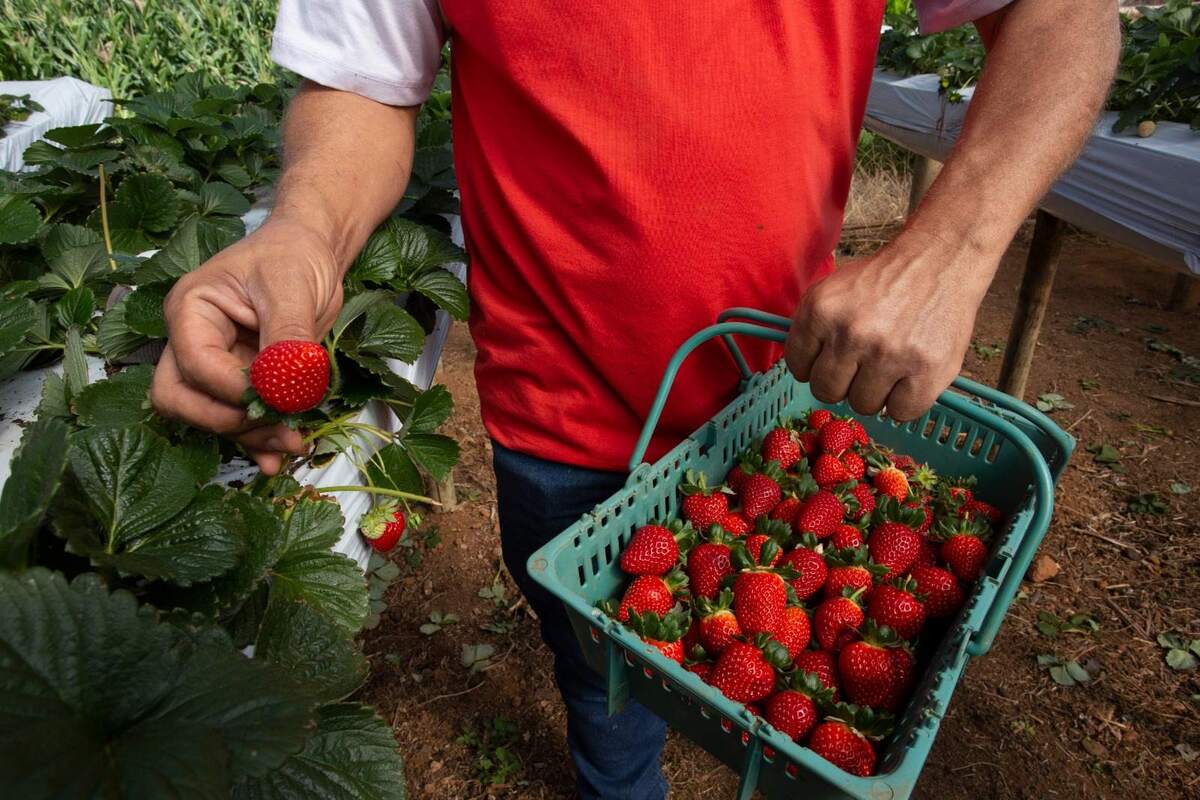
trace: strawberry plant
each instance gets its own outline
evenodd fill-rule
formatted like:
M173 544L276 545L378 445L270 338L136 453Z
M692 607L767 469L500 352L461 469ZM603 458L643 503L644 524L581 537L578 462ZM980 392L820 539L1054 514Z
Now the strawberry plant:
M0 94L0 138L4 138L6 134L3 128L10 122L26 120L33 113L45 110L38 102L32 100L29 94L22 95Z
M1109 100L1109 108L1121 112L1112 129L1120 133L1143 122L1173 121L1189 124L1193 130L1200 130L1200 9L1190 0L1169 0L1161 6L1139 6L1137 16L1122 15L1123 45L1117 74Z

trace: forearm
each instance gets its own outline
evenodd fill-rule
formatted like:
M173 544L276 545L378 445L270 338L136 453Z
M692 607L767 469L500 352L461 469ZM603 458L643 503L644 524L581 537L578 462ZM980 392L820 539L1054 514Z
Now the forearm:
M917 240L934 239L966 259L959 263L975 264L975 274L958 276L984 291L996 265L1023 220L1079 151L1089 135L1105 99L1119 48L1119 23L1111 0L1075 0L1067 13L1062 2L1054 0L1019 0L979 25L989 46L987 63L973 97L960 137L940 176L906 227L906 234Z
M354 94L306 83L290 104L284 121L283 138L284 165L277 187L272 219L302 223L326 240L340 270L346 270L374 228L393 210L403 195L409 176L414 151L416 107L402 108L384 105Z

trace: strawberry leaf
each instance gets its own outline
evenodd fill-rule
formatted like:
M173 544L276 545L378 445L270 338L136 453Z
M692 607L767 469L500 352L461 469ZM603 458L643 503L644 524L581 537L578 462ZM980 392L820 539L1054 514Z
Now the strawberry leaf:
M59 419L42 419L27 427L11 462L10 472L0 492L0 563L23 566L29 545L58 487L61 476L66 466L67 446L67 426Z
M269 603L260 627L256 643L255 656L289 669L293 676L323 700L334 701L348 696L364 683L368 670L367 663L350 634L302 601L280 600Z
M411 288L427 297L457 320L467 320L469 309L469 301L466 285L447 269L433 269L415 276L411 281Z
M400 446L395 444L388 444L375 453L368 462L366 471L371 485L391 489L418 494L424 492L424 485L417 468L409 454Z
M0 299L0 355L6 354L20 344L24 339L27 333L35 327L37 308L33 301L23 298Z
M441 434L412 432L403 437L401 445L417 465L437 480L443 480L457 461L459 456L459 445L452 439Z
M407 311L391 303L375 303L366 310L364 324L356 345L357 350L388 358L393 358L406 363L412 363L419 357L423 349L424 333L419 323Z
M132 426L147 421L151 415L148 399L148 392L153 373L153 366L139 365L125 370L109 378L86 386L75 398L74 405L77 421L81 426L115 428Z
M42 222L42 218L35 205L28 199L14 195L0 195L0 244L19 244L30 241L37 232Z
M452 413L454 407L452 398L446 387L440 384L432 386L416 398L406 426L409 431L415 433L423 433L435 431Z
M250 210L250 203L242 193L232 185L222 182L210 182L201 186L197 193L198 199L197 214L203 217L218 215L232 216L239 217Z
M245 236L245 228L240 219L228 217L204 218L192 216L174 231L162 249L138 266L135 279L139 285L177 278L195 269L218 252Z

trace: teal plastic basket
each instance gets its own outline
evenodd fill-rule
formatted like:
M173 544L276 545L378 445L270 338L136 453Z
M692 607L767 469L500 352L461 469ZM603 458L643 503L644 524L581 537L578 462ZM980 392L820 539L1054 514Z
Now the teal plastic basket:
M969 658L986 654L1051 521L1054 486L1074 447L1074 440L1040 412L991 388L960 378L920 420L902 424L880 417L860 418L873 439L931 465L941 476L977 475L982 497L1006 513L1007 523L996 542L982 577L975 585L962 610L924 661L923 676L880 758L877 776L853 777L795 742L638 638L634 633L595 608L596 602L617 595L626 581L617 561L634 530L652 520L676 516L677 488L686 470L695 469L714 477L726 474L741 452L783 415L794 416L818 406L846 415L847 406L822 404L779 363L765 373L751 374L733 338L739 334L783 342L788 320L751 309L729 309L713 325L688 338L671 360L630 462L631 473L625 487L533 554L527 563L531 576L563 601L588 663L606 679L610 714L632 697L740 774L739 800L747 800L757 788L769 798L860 798L866 800L907 799L915 786L951 697ZM653 465L641 462L681 363L697 346L722 336L744 378L739 395L716 416Z

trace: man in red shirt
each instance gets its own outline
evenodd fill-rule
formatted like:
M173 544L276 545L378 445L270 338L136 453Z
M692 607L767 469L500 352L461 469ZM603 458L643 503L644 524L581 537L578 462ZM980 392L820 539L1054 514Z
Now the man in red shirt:
M308 79L289 109L285 126L285 163L272 216L260 229L180 280L165 304L171 339L155 374L151 398L162 413L235 436L268 472L303 447L298 434L281 426L249 427L240 404L245 367L258 348L282 339L320 340L339 312L342 275L374 227L394 209L409 178L417 108L429 91L444 40L453 47L453 134L470 268L477 377L484 423L494 439L504 560L539 616L568 710L568 737L583 797L657 797L666 790L657 766L663 725L637 705L609 720L599 679L584 665L560 606L530 582L523 565L529 553L615 489L665 364L676 345L727 306L750 306L793 316L787 362L819 399L905 420L921 415L959 371L978 307L1012 235L1085 139L1103 102L1117 52L1118 30L1112 0L926 0L916 4L927 31L975 21L990 51L960 139L937 182L899 235L876 255L832 269L881 23L883 0L696 0L650 3L609 0L283 0L274 41L274 58ZM727 402L737 378L727 358L716 345L703 347L686 365L649 455L656 458ZM751 366L764 369L780 352L766 345L750 349Z

